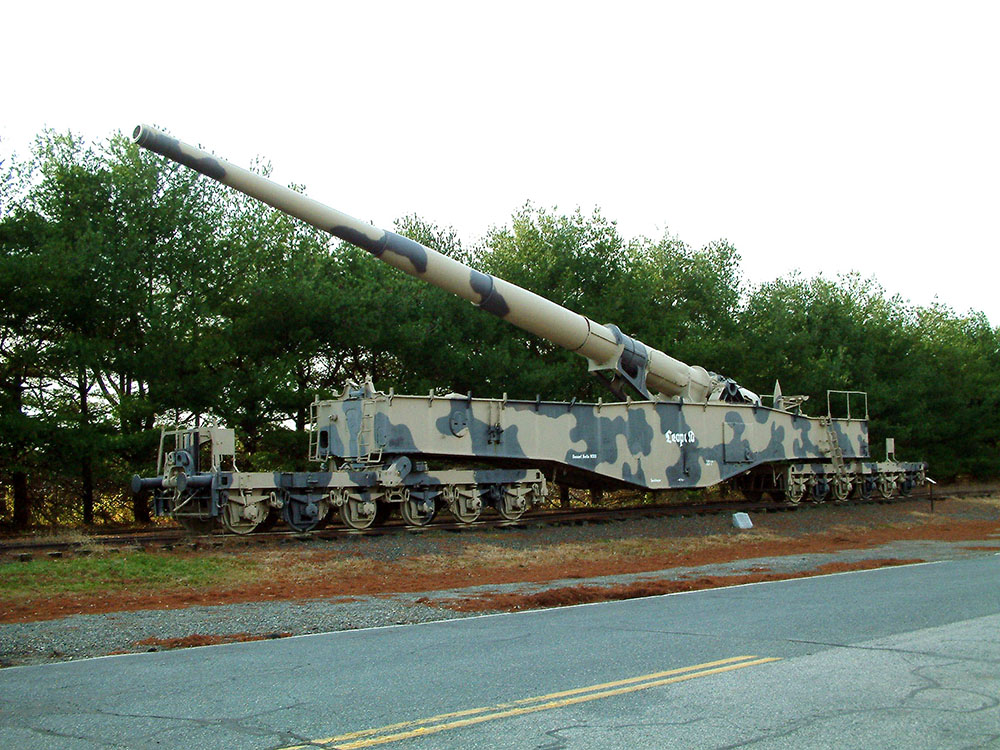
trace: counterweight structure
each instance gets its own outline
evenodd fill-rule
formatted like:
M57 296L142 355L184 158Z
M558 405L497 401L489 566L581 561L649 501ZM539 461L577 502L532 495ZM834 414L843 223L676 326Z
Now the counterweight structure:
M588 403L475 398L460 394L415 396L378 392L371 383L349 383L339 398L311 404L310 456L323 470L305 473L238 472L233 464L233 432L219 427L164 432L156 477L133 479L134 490L153 489L155 512L175 517L190 528L205 529L219 521L233 532L245 533L270 526L279 514L294 529L308 530L326 523L336 511L345 524L361 530L381 521L397 506L407 524L425 525L444 507L461 522L474 522L486 507L514 520L545 497L550 480L577 487L662 489L701 488L731 479L753 498L766 493L790 505L807 497L814 501L906 493L926 480L924 463L896 461L890 450L885 461L874 461L869 453L867 397L861 392L835 392L847 406L845 416L828 415L813 418L800 413L801 398L782 397L778 388L770 405L732 380L686 364L621 332L615 325L602 325L525 289L475 269L402 236L370 225L143 124L132 133L135 142L359 247L393 267L457 295L516 326L581 355L615 395L615 402Z

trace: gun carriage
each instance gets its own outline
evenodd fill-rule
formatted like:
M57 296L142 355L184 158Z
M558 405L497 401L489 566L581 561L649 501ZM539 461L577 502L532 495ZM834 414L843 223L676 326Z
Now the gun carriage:
M813 501L905 494L926 480L924 463L896 461L890 447L885 462L870 458L866 394L836 390L846 403L846 416L833 416L829 396L826 416L812 417L801 414L801 397L783 397L777 385L770 405L731 379L686 364L621 332L615 325L603 325L518 286L479 271L398 234L375 227L143 124L133 131L134 142L360 247L393 267L457 295L516 326L581 355L616 397L615 401L591 403L476 398L460 394L415 396L378 392L371 382L348 384L339 398L312 403L309 456L321 469L314 472L238 472L234 463L234 433L222 427L164 431L155 477L133 479L133 490L153 490L155 512L175 517L190 528L207 528L218 520L229 530L243 534L270 526L279 514L292 529L309 530L322 525L336 512L347 526L363 529L381 522L396 507L408 524L425 525L444 507L461 522L474 522L486 507L513 521L545 498L551 480L575 487L659 490L702 488L732 480L751 496L771 495L780 503L795 504L807 497Z

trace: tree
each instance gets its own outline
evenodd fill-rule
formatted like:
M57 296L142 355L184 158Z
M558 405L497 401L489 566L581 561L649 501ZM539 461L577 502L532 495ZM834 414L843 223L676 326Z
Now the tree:
M577 355L470 307L465 301L376 261L368 255L186 169L139 150L119 133L97 146L72 135L43 131L29 158L0 161L0 498L13 498L12 522L25 527L32 515L55 522L80 516L88 523L129 506L138 521L149 517L144 503L127 499L128 475L147 471L161 425L220 419L236 428L244 443L240 466L265 470L302 465L309 402L370 375L381 388L413 393L457 391L516 398L593 399L609 395ZM527 204L469 249L452 230L410 215L395 223L399 233L626 333L685 362L720 372L766 394L779 378L785 391L810 395L813 413L824 411L827 389L858 389L871 395L871 441L895 435L899 456L926 456L936 476L995 476L1000 427L990 417L1000 405L1000 333L980 314L959 315L945 306L915 307L887 294L875 281L852 274L837 278L788 276L749 288L735 247L722 240L695 250L676 237L626 239L600 211L563 213Z
M213 306L211 327L216 353L214 368L220 383L209 411L239 430L253 466L273 469L275 462L286 464L290 457L277 455L274 449L283 447L281 423L292 421L299 436L295 443L301 456L305 451L304 432L309 403L318 389L328 390L330 372L323 362L329 355L327 330L339 324L334 309L338 296L333 290L325 235L239 194L224 195L224 218L219 237L226 256L225 271L217 284L218 298ZM267 174L269 167L258 163L257 169Z
M42 261L38 251L47 227L36 214L10 212L0 217L0 299L5 300L0 307L0 479L10 484L13 503L11 521L14 528L25 528L30 522L29 474L37 458L42 428L36 417L26 411L26 394L32 381L37 381L45 370L49 348L42 332L48 324L41 304L49 285L50 267Z
M607 220L597 209L588 217L579 210L567 215L536 207L529 203L515 213L510 226L495 227L488 232L484 245L472 254L473 264L485 271L538 294L598 322L619 324L628 334L628 325L621 322L628 303L627 247L614 222ZM588 374L579 356L537 337L505 324L499 325L481 325L482 352L476 376L492 391L508 391L512 397L533 398L538 394L548 399L605 396L604 386Z
M925 308L916 308L914 324L914 347L896 383L897 428L908 451L917 452L929 462L933 477L948 479L958 476L974 477L995 476L997 471L997 457L1000 453L1000 426L994 418L1000 404L1000 330L994 329L982 313L958 315L949 307L935 304Z
M30 410L56 436L46 450L47 472L72 479L78 487L85 523L94 520L95 482L110 483L125 492L131 452L151 449L143 433L152 426L153 413L190 399L199 389L186 389L176 376L178 360L200 372L191 348L174 358L201 321L197 304L218 263L214 257L213 196L199 188L189 170L168 169L161 173L159 165L118 134L98 149L71 135L44 131L37 140L31 160L18 164L17 189L9 191L2 221L8 229L4 255L15 278L35 267L45 269L44 289L29 298L27 315L43 322L28 337L47 355ZM147 517L144 505L133 508L138 518Z
M699 365L740 379L739 317L743 286L740 257L735 248L726 241L713 242L700 249L693 249L674 236L666 234L656 243L642 237L632 243L629 279L630 288L621 295L629 303L624 312L629 324L641 340L691 365Z

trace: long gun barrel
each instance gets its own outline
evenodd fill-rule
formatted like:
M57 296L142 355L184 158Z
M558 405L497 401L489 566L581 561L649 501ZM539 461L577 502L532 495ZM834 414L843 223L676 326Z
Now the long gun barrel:
M457 295L527 331L587 358L591 370L604 377L615 392L622 396L624 382L646 399L680 397L689 401L706 401L713 389L713 379L703 367L687 365L622 333L616 326L600 324L516 285L482 272L394 232L382 230L217 157L148 125L136 125L132 136L134 143L186 166L363 249L389 265Z

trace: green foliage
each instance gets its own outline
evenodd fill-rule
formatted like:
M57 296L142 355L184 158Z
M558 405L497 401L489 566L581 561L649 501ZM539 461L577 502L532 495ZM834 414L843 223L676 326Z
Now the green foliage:
M1000 427L990 416L995 413L1000 383L1000 329L993 329L983 315L962 316L941 305L924 308L908 306L898 297L889 298L876 282L851 274L835 282L821 277L806 280L796 275L762 285L749 295L742 318L744 323L741 371L748 384L769 393L768 380L779 379L789 394L788 384L812 399L811 413L824 412L826 389L864 390L869 398L872 454L880 458L883 438L895 436L897 456L929 461L932 476L948 479L959 475L996 477Z
M627 247L614 222L608 221L596 210L588 217L578 209L570 215L563 215L528 204L515 213L510 227L492 227L482 246L471 255L470 262L485 271L538 294L595 320L609 323L623 320L622 312L629 304L627 289L629 274ZM541 339L490 318L487 324L473 323L479 332L473 353L475 359L471 364L476 377L470 388L478 392L493 393L507 392L512 398L535 398L537 394L547 399L593 398L606 394L600 382L590 377L577 356ZM618 324L628 333L627 322Z
M912 334L913 345L905 360L906 364L896 384L893 415L898 420L895 426L907 449L924 455L932 467L932 475L996 476L1000 444L1000 426L994 416L1000 413L1000 329L993 329L982 314L959 316L945 306L935 305L915 311ZM901 450L897 440L897 453Z
M738 371L732 367L739 337L739 321L742 284L739 255L728 242L718 241L696 251L669 234L654 243L644 239L637 241L633 250L634 267L622 296L632 303L624 312L633 323L633 329L640 340L646 341L683 361L735 376Z
M161 424L218 419L238 429L241 467L259 470L303 469L309 401L338 393L348 381L371 376L381 389L415 393L459 391L516 398L589 399L609 396L577 356L470 308L468 303L372 260L367 254L144 151L119 134L96 146L71 135L44 131L28 159L4 158L0 168L0 520L23 526L31 518L48 523L117 518L127 511L144 516L125 489L131 473L148 473ZM996 476L1000 429L995 419L1000 391L1000 333L980 314L959 315L945 306L914 307L855 274L838 278L787 276L756 286L747 285L736 248L723 240L695 249L673 236L628 239L599 211L566 213L527 204L473 247L464 247L453 230L410 215L397 221L395 231L662 349L674 357L735 378L752 389L769 394L778 379L785 393L810 395L807 413L825 412L827 389L863 390L869 393L873 454L885 436L895 436L900 457L928 459L934 476Z

